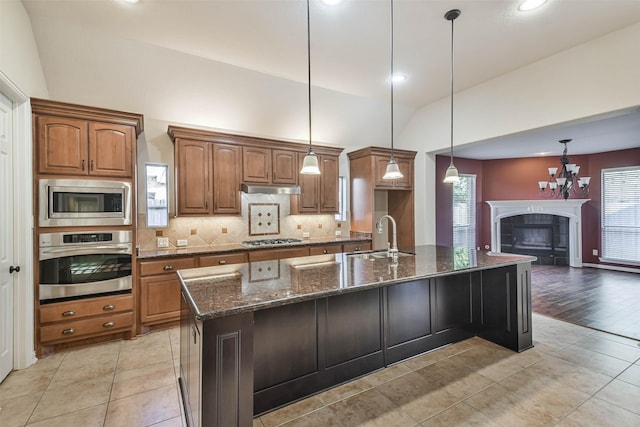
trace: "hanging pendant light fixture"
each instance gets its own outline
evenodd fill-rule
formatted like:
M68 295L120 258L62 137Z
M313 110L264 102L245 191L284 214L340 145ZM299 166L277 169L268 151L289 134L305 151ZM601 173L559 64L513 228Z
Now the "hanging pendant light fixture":
M309 134L309 149L303 160L302 170L301 168L300 174L317 175L321 174L319 167L318 157L314 152L312 146L312 125L311 102L311 69L310 46L310 13L309 0L307 0L307 30L308 70L308 112Z
M460 16L461 11L457 9L454 9L449 11L444 15L445 19L451 21L451 96L450 98L451 102L450 115L451 119L450 126L451 126L450 133L451 140L450 145L450 164L446 172L443 182L446 183L454 183L459 181L459 173L453 162L453 140L454 118L453 120L454 112L453 106L454 84L454 20Z
M394 92L393 87L394 83L393 78L394 74L393 61L394 57L393 28L393 0L391 0L391 10L390 14L391 20L391 52L390 56L391 70L390 78L389 78L391 89L391 156L384 175L383 174L383 179L388 180L403 178L403 174L401 172L394 156L394 128L393 124L394 114L394 101L393 94Z

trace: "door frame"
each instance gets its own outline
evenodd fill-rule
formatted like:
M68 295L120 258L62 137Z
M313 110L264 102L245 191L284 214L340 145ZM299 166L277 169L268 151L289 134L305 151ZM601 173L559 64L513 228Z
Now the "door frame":
M13 264L22 266L20 273L13 275L14 285L14 307L19 308L14 310L13 327L14 369L25 369L36 361L34 343L34 289L33 278L34 260L33 256L34 246L34 238L21 239L17 236L33 236L33 197L34 191L32 181L33 154L31 108L28 96L0 70L0 92L14 103L12 128L13 132L13 164L21 167L14 167L14 192L13 196L14 220Z

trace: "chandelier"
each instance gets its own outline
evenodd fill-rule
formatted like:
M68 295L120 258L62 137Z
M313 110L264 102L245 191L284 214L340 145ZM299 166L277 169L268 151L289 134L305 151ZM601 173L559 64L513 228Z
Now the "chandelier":
M567 145L572 139L564 139L559 141L564 147L563 154L560 160L562 166L558 174L558 167L551 167L547 169L550 176L549 181L538 181L541 196L551 198L559 198L560 196L567 200L572 192L575 197L583 198L587 196L589 191L590 176L578 177L580 167L574 163L570 163L569 157L567 155ZM545 191L548 185L549 191Z

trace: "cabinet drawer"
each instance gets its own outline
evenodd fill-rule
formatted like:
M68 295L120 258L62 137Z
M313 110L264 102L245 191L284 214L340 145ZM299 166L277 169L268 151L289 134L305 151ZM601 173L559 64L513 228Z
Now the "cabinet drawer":
M261 261L281 259L295 257L309 256L309 247L297 247L295 248L269 249L253 251L249 252L249 261Z
M69 322L63 322L46 326L40 327L41 343L51 343L61 341L71 341L77 339L85 338L91 335L96 336L120 331L131 328L133 324L133 313L131 312L117 314L86 319Z
M46 323L72 320L74 319L99 315L104 315L126 311L131 311L133 308L133 299L132 295L122 295L120 296L113 296L79 300L67 302L44 305L40 307L40 323Z
M244 253L233 253L221 255L208 255L199 257L199 266L202 267L224 265L229 264L233 264L244 263L248 262L248 257L247 253L243 252Z
M345 243L343 246L343 251L346 253L371 250L371 242L358 242L356 243Z
M310 247L310 255L334 254L343 252L343 248L342 244L333 244L329 245L315 246Z
M196 261L195 257L191 257L187 258L173 258L154 261L141 261L139 264L139 272L141 276L175 273L178 270L182 269L195 268L196 266Z

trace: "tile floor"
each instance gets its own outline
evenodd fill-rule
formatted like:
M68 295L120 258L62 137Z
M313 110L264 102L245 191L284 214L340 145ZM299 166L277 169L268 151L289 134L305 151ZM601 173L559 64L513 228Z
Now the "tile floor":
M517 354L479 338L474 338L425 354L272 412L254 420L254 427L293 426L561 426L640 426L640 349L638 342L566 323L539 315L534 315L534 349ZM0 386L0 423L2 427L25 426L160 426L183 426L177 383L179 344L178 328L155 332L135 340L110 343L54 355L40 360L30 368L12 373Z

